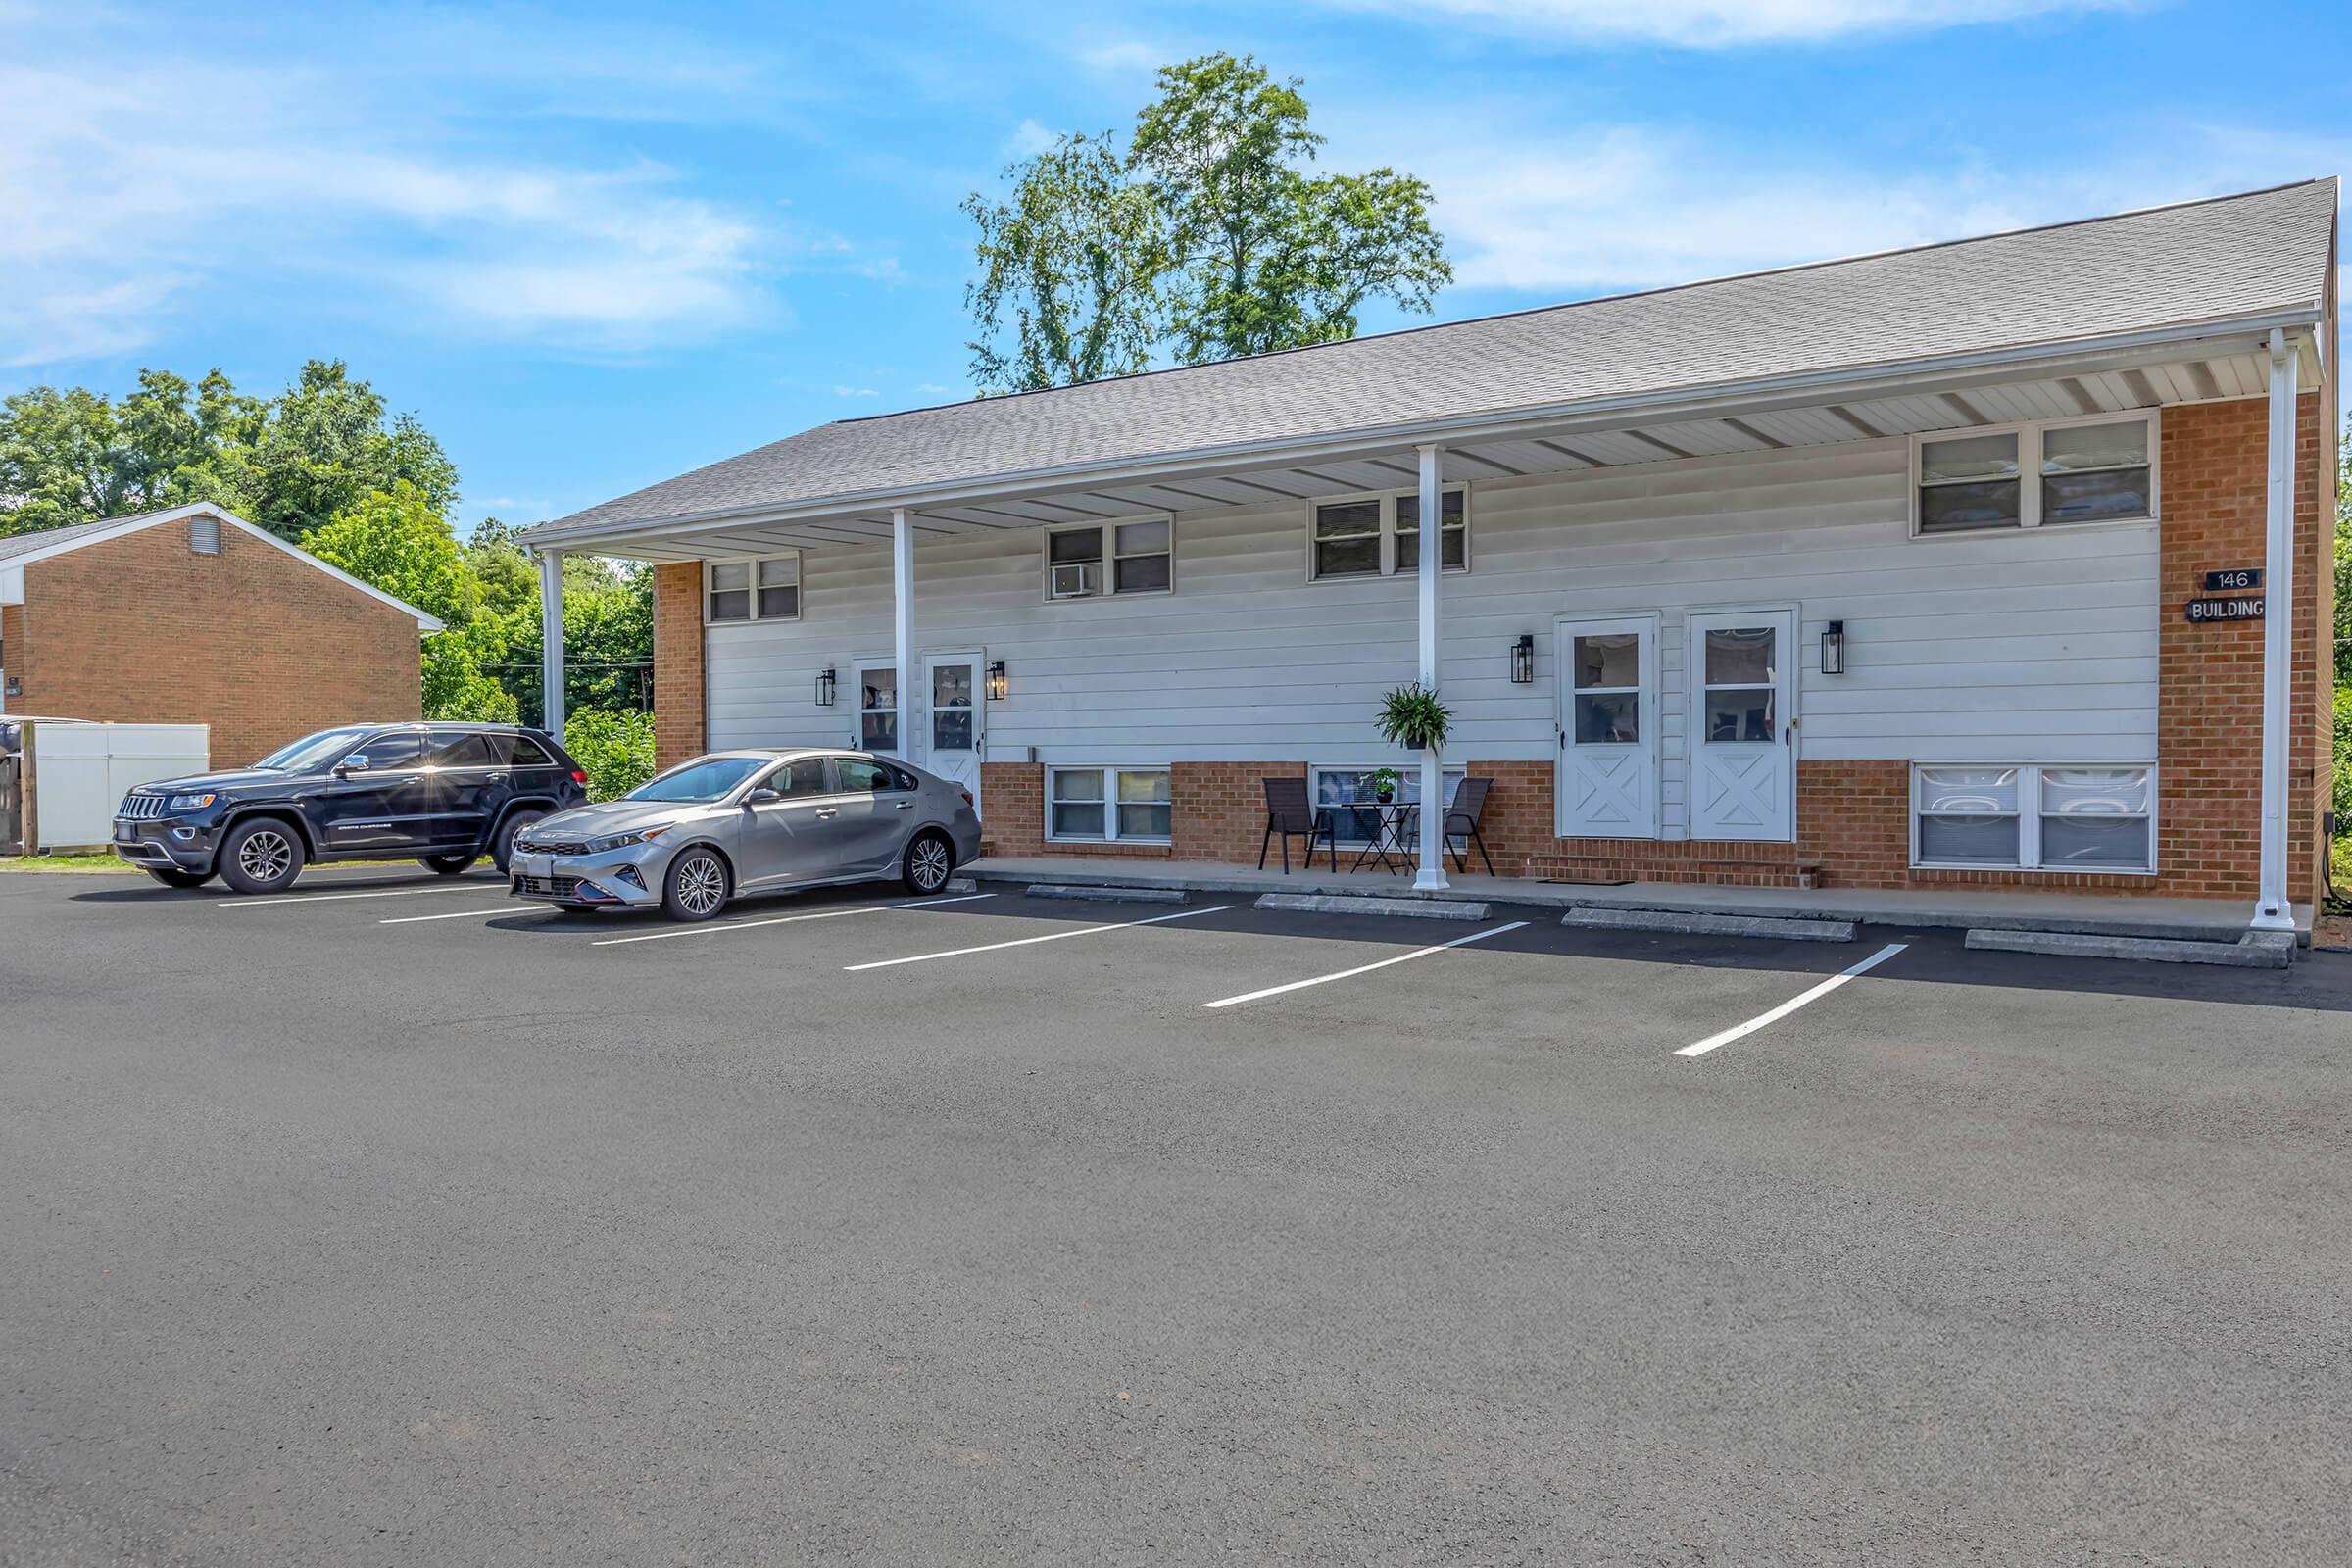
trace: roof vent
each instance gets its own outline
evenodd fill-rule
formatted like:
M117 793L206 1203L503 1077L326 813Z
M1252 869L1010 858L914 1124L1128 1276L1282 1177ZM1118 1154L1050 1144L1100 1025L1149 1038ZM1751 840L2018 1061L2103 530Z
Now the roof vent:
M189 542L192 553L219 555L221 548L221 524L218 517L200 514L189 519Z

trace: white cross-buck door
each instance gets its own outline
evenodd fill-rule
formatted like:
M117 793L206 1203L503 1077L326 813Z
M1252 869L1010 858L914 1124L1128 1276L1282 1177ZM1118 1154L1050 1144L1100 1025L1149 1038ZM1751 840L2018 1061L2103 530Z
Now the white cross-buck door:
M1555 776L1558 829L1562 836L1655 838L1659 832L1656 616L1637 616L1559 620L1554 639L1560 760Z
M980 762L985 751L986 709L982 651L930 654L923 664L926 705L923 766L956 783L971 794L976 805L980 797Z
M1794 839L1794 611L1774 610L1693 612L1690 620L1691 837L1700 840L1788 841Z

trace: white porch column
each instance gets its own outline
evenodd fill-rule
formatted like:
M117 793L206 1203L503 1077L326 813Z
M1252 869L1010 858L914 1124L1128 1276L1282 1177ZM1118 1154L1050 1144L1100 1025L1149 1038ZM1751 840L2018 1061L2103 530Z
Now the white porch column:
M912 761L917 679L910 662L913 649L913 535L906 509L893 508L893 555L894 658L898 690L898 757Z
M2294 347L2281 330L2270 333L2269 423L2266 516L2265 598L2259 885L2254 929L2292 930L2293 922L2287 891L2288 801L2291 750L2294 466L2296 447L2297 360Z
M1419 524L1417 539L1419 682L1434 693L1440 685L1440 588L1443 564L1442 446L1430 444L1419 446ZM1449 886L1445 870L1443 829L1445 814L1442 760L1435 746L1422 753L1419 863L1414 884L1417 889L1444 890Z
M563 738L565 719L565 682L564 628L562 600L563 586L563 555L549 549L538 554L543 643L542 656L543 729L560 742Z

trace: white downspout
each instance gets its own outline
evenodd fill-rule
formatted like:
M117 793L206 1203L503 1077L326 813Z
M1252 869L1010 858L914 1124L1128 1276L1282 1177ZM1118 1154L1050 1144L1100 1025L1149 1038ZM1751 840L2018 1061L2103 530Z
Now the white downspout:
M543 645L542 650L543 729L561 743L565 721L565 660L563 607L563 554L549 549L538 554Z
M2258 902L2251 925L2258 930L2293 930L2293 916L2287 894L2288 796L2291 760L2293 534L2297 357L2283 330L2270 332L2269 427L2267 457L2264 658L2260 785L2261 824Z
M894 657L898 688L897 754L902 760L912 761L917 680L910 663L913 646L913 535L906 509L892 509L893 559Z
M1440 686L1440 588L1443 564L1442 446L1430 443L1419 447L1419 524L1417 539L1419 682L1434 694ZM1414 888L1443 891L1450 886L1445 873L1443 829L1446 807L1441 757L1437 747L1426 748L1421 759L1419 859Z

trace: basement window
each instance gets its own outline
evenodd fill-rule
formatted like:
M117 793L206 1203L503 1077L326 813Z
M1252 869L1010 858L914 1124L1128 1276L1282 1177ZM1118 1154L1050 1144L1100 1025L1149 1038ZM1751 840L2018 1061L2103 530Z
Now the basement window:
M1911 443L1914 534L1927 535L2107 521L2145 521L2157 518L2157 416L2152 412L2123 417L2103 416L1916 436Z
M1047 770L1048 836L1049 840L1169 844L1172 837L1171 772L1164 768L1055 767Z
M1913 865L1926 868L2147 873L2154 871L2155 769L2144 766L1957 764L1916 766L1913 775Z
M801 559L798 550L767 557L706 563L706 619L708 623L744 622L758 620L798 620L801 609Z
M1310 511L1309 573L1312 580L1410 575L1418 569L1419 497L1416 491L1317 502ZM1456 484L1442 490L1442 571L1464 572L1469 566L1469 523L1466 486Z

